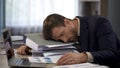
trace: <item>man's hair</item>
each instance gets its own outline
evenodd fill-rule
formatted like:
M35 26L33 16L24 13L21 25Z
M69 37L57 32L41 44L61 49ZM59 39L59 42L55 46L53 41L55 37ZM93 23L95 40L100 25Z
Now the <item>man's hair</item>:
M57 14L52 14L48 16L47 17L44 21L43 24L43 37L47 40L52 39L52 30L54 27L61 26L65 26L64 23L64 21L65 17L61 15Z

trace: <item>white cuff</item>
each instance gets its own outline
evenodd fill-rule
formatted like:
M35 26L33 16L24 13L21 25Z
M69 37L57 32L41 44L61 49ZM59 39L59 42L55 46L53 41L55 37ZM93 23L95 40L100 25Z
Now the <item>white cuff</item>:
M89 52L84 52L86 53L88 57L87 62L93 62L94 60L94 59L91 53Z

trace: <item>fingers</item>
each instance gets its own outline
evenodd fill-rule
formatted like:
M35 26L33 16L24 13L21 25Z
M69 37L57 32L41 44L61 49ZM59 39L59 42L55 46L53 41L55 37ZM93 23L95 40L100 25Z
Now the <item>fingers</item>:
M56 64L61 65L66 65L75 64L77 62L73 59L68 57L67 59L62 59Z
M57 65L66 65L71 64L82 63L87 62L87 55L83 53L68 53L64 55L57 61Z
M17 54L26 55L26 54L25 50L19 49L17 50Z
M74 60L70 59L68 60L66 60L58 64L59 65L66 65L75 64L76 62Z
M20 46L17 50L17 54L26 55L26 51L25 51L27 47L25 46Z
M76 62L72 60L69 61L69 62L64 65L66 65L75 64Z
M71 61L71 54L69 53L67 54L66 54L59 59L57 63L57 65L64 65Z

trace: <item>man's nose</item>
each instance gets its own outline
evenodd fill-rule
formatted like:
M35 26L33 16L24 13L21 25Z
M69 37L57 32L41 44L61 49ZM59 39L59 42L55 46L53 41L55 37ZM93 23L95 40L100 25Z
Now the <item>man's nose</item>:
M64 37L59 40L62 40L60 41L67 42L67 38L65 37Z

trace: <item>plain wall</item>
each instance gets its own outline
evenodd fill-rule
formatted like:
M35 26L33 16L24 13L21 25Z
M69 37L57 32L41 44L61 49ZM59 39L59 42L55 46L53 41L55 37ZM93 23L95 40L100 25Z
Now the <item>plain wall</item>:
M108 19L111 21L112 25L112 26L114 30L117 34L120 39L120 0L108 0Z

